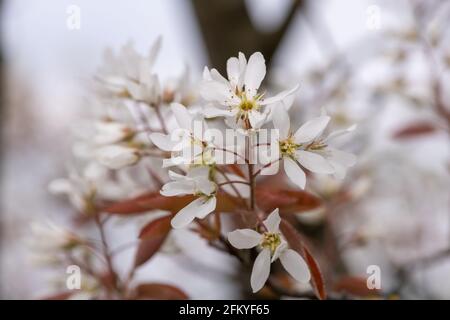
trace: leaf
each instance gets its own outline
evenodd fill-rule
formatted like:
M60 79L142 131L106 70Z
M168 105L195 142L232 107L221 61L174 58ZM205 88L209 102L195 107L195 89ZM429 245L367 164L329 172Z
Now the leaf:
M143 264L149 260L159 249L165 240L171 229L170 221L172 217L171 215L156 219L147 224L140 232L139 237L141 240L138 246L135 257L135 261L134 265L137 267Z
M256 188L255 194L258 205L261 209L267 212L273 211L274 209L279 208L281 214L297 213L303 211L314 209L320 206L321 202L319 198L303 190L286 190L280 189Z
M147 283L138 285L135 289L135 299L147 299L168 300L185 300L190 298L182 290L174 286L166 284L156 283Z
M425 121L420 121L412 123L411 123L400 129L395 132L392 136L395 139L401 139L414 138L428 134L434 133L437 129L437 127L433 123Z
M326 299L327 295L323 277L318 264L312 255L309 250L304 244L302 238L295 228L286 220L282 219L280 226L280 229L285 237L288 243L291 248L299 253L305 260L310 270L311 274L311 281L315 294L318 298L322 300Z
M153 210L165 210L173 212L177 212L191 202L195 198L189 195L185 196L169 197L163 196L158 192L152 191L131 199L125 200L111 205L104 209L103 211L114 214L129 214L144 213Z
M351 276L344 276L339 279L333 286L334 291L338 292L342 292L359 297L378 296L380 295L380 291L377 289L369 289L367 285L367 279L363 277Z
M61 292L54 294L41 298L41 300L66 300L70 298L74 293L73 291L64 291L66 292Z

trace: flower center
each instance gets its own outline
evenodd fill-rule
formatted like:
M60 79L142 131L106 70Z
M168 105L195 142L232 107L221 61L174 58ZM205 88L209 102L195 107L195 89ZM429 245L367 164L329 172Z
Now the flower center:
M294 155L296 150L301 146L295 142L292 136L291 136L286 139L281 141L279 141L280 152L285 155L292 156Z
M256 102L252 100L248 100L244 98L245 99L242 99L240 104L239 107L240 110L245 112L248 111L253 110L253 109L257 110L259 106L258 106Z
M278 246L281 244L281 238L279 233L275 233L265 232L263 235L263 239L261 243L261 247L265 248L270 249L271 253L273 254Z

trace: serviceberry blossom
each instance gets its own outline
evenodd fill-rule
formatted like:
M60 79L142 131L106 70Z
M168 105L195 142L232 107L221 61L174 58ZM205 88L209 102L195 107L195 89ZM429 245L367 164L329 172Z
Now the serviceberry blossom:
M216 206L216 194L217 186L214 182L210 180L210 168L206 166L196 167L190 169L186 176L169 171L169 175L172 180L164 185L163 186L160 192L163 196L195 195L197 198L177 213L171 222L172 228L181 228L185 227L189 224L196 218L202 219L215 210Z
M160 84L157 75L151 72L161 45L161 38L158 38L150 49L147 56L143 56L136 52L132 42L130 42L123 46L117 56L109 49L104 52L104 65L98 70L97 79L102 83L102 88L114 97L123 98L129 98L137 101L141 101L151 105L158 102L160 98L161 92Z
M207 118L222 116L226 117L227 124L234 128L237 125L242 128L259 128L269 119L271 107L263 108L281 101L291 95L298 89L298 85L291 89L282 92L270 98L264 98L264 93L257 92L266 74L266 68L264 56L258 51L250 56L248 63L243 53L239 53L238 58L234 57L227 60L227 71L228 79L224 78L216 69L209 70L206 66L203 75L203 80L201 84L200 91L201 96L209 103L204 109L204 113Z
M282 158L285 172L289 179L302 189L305 189L306 177L302 167L303 167L315 173L328 174L333 174L336 178L340 179L344 178L347 168L353 166L356 160L354 155L349 153L332 148L328 144L336 137L354 130L355 126L342 130L336 131L324 137L323 133L331 118L325 114L308 121L304 124L294 133L290 130L290 119L288 113L282 108L278 108L276 112L273 112L272 117L275 129L275 134L279 134L277 138L279 153L274 153ZM277 162L278 158L271 158L264 169L264 174L270 174L274 162Z
M287 243L284 239L279 229L281 219L277 208L262 222L266 229L262 234L252 229L238 229L228 233L228 239L231 244L238 249L248 249L256 247L261 249L254 263L251 275L251 285L253 292L257 292L263 287L269 276L271 263L279 259L281 263L286 270L293 278L302 283L307 283L311 277L308 266L302 257L296 251L289 249Z

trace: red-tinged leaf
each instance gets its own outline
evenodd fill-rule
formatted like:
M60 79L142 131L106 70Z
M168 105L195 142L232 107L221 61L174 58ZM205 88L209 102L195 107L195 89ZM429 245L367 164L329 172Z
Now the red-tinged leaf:
M51 295L41 298L41 300L66 300L70 298L74 293L73 291L64 291L66 292L62 292L55 294Z
M170 221L172 216L164 216L164 217L153 220L142 229L139 235L140 241L135 257L135 268L143 264L149 260L159 249L163 243L169 233L171 229Z
M227 166L227 168L231 170L230 171L239 176L243 178L246 178L246 176L242 170L239 166L238 164L232 164Z
M158 192L150 192L140 196L120 202L111 205L104 209L103 211L114 214L129 214L144 213L148 211L155 210L165 210L173 212L177 212L191 202L195 198L189 195L185 196L173 197L166 197L162 195Z
M281 214L297 213L303 211L314 209L320 206L321 202L319 198L303 190L285 190L279 189L257 188L255 193L258 205L262 209L268 212L272 211L276 208L279 208Z
M346 276L341 278L335 283L333 287L334 291L339 292L343 292L352 295L360 297L379 296L381 292L377 289L369 289L367 285L367 281L365 277L350 276Z
M291 248L299 253L305 260L309 267L311 274L311 280L312 286L317 297L322 300L326 299L327 295L324 280L318 264L312 255L309 250L305 245L302 238L295 228L286 220L282 219L280 226L280 229L284 236L285 236L288 243Z
M190 298L182 290L174 286L165 284L157 283L147 283L138 285L135 289L135 299L146 299L167 300L185 300Z
M416 138L416 137L425 135L433 133L437 130L437 127L433 123L425 121L420 121L422 122L415 122L408 125L398 130L392 135L394 139L399 139Z

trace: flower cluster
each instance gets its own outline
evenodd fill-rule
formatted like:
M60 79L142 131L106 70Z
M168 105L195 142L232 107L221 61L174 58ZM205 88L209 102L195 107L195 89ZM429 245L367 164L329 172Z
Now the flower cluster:
M325 131L330 119L325 113L305 123L295 131L291 131L289 112L299 85L267 97L262 87L266 72L265 60L260 52L253 53L248 59L241 53L227 61L227 79L215 69L205 68L198 90L200 98L196 100L196 92L185 74L165 87L152 70L160 45L159 39L152 47L147 56L140 56L129 43L116 55L107 50L104 64L96 75L98 99L103 110L93 126L93 130L82 142L83 158L91 167L94 162L115 177L129 167L140 168L137 175L128 175L128 180L138 179L144 170L151 173L154 185L161 185L160 194L165 197L187 196L191 201L174 215L171 221L172 228L184 228L198 222L201 227L215 211L226 210L217 208L220 202L232 202L236 211L245 211L242 221L248 228L228 232L228 242L237 249L251 249L259 252L252 267L251 286L254 292L262 289L270 273L270 264L279 259L287 272L299 282L308 282L310 278L309 267L298 251L290 249L284 236L279 229L281 219L278 208L268 215L259 207L255 194L259 175L275 174L281 162L288 178L303 190L306 185L305 169L317 174L331 174L340 179L344 178L347 168L355 163L354 156L329 146L333 139L354 129L354 127L326 135ZM78 211L99 211L98 201L112 200L101 191L108 186L124 182L99 179L100 175L81 175L71 174L70 179L56 181L50 186L53 191L68 194ZM269 128L273 134L270 141L263 141L263 132ZM227 139L228 129L233 131L233 140Z

